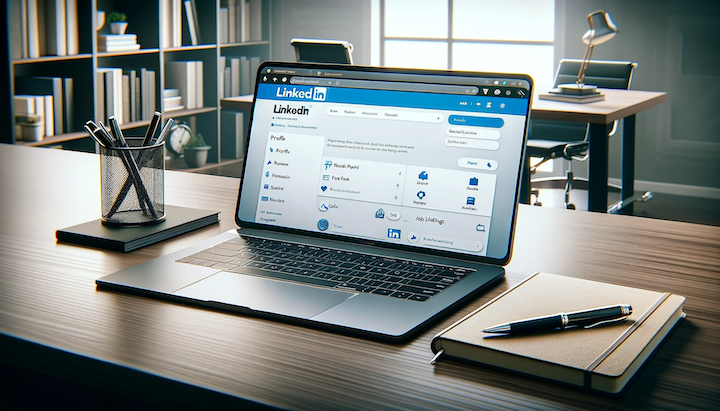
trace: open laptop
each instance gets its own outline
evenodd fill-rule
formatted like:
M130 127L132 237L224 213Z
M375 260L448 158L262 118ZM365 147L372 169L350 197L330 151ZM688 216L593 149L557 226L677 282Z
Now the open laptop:
M263 316L395 342L405 340L434 319L504 276L504 266L511 256L520 177L533 84L527 75L397 69L340 65L270 62L262 63L258 73L235 217L237 228L191 247L97 279L98 287L137 293L213 308Z

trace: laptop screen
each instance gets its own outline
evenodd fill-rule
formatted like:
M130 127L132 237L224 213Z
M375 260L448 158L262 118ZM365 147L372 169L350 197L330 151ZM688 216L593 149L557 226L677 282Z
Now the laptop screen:
M266 62L259 68L237 213L237 223L242 227L268 228L385 245L417 251L474 258L481 261L506 263L510 257L527 123L532 92L532 78L524 75L396 69L316 64Z

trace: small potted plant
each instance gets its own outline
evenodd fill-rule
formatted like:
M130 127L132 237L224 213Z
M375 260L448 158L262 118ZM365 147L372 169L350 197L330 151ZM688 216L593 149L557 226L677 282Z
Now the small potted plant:
M126 30L128 25L126 15L121 12L116 12L114 11L109 14L108 19L110 23L112 33L118 35L124 34Z
M194 168L201 167L206 163L209 151L211 147L207 145L202 135L200 134L194 134L183 147L183 156L188 167Z

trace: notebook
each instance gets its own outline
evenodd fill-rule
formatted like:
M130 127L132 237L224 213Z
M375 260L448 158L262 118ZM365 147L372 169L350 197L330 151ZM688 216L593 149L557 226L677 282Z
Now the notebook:
M98 287L281 320L387 341L403 341L504 275L504 266L511 257L521 169L533 84L529 75L401 69L306 63L264 62L258 70L235 218L238 228L198 244L98 279Z
M620 394L656 350L685 316L683 310L684 296L544 273L536 273L433 337L432 350L440 355L469 361L549 379L590 390L611 394ZM591 309L625 303L632 307L632 313L622 321L609 321L599 325L512 335L482 333L481 330L494 325L536 317Z

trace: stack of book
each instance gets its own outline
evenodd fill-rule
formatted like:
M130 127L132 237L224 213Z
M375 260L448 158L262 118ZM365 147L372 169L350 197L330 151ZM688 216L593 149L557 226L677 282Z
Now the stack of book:
M230 43L262 41L262 0L222 0L221 3L219 22L220 26L220 43Z
M178 96L173 92L164 95L164 99L167 97L176 97L180 96L186 109L204 108L203 71L203 61L175 61L165 63L165 77L166 93L168 89L178 89ZM168 111L167 104L172 104L171 109L178 109L181 104L175 100L165 101L165 106L164 110Z
M261 61L260 57L247 57L245 56L228 58L223 56L220 62L220 67L224 67L224 71L222 75L223 93L224 97L230 97L250 94L254 93L257 71L260 65ZM225 63L229 60L229 64Z
M156 108L155 97L155 72L144 68L137 70L124 70L120 68L98 68L96 72L95 102L97 111L97 118L101 120L110 116L115 116L119 124L135 121L150 120Z
M183 109L184 107L182 103L182 97L180 93L179 89L163 89L163 111L165 112Z
M98 37L98 51L103 52L135 51L140 49L140 44L137 43L137 34L124 34L120 35L110 34L100 34Z
M62 56L79 54L79 40L77 0L21 0L6 3L9 8L9 17L20 21L20 25L10 25L14 31L8 38L17 45L10 50L20 50L19 54L13 58L36 58L42 56Z
M15 94L14 99L15 115L22 117L32 114L36 115L43 124L42 136L52 136L75 131L73 121L73 79L57 77L17 77L15 83ZM29 124L24 121L32 118L21 118L20 123ZM37 137L32 137L30 141L37 141Z

